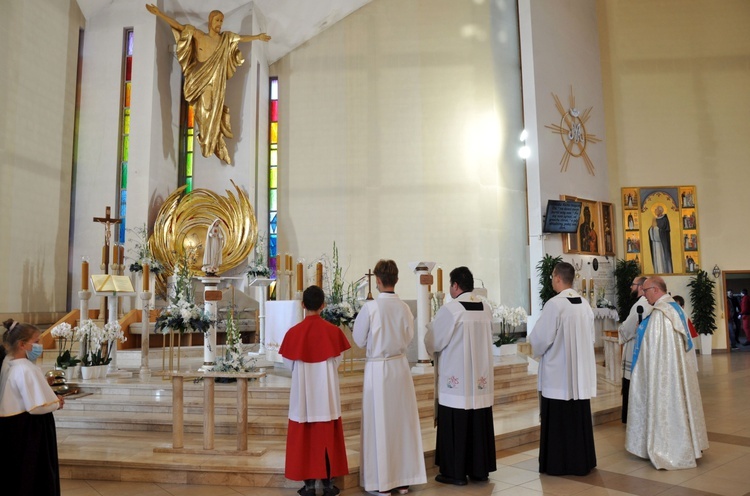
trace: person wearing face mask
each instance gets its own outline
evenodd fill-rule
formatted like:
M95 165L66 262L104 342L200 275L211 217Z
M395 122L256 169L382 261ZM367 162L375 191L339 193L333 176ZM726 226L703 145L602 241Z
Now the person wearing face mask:
M4 322L3 349L0 353L0 427L5 447L0 452L0 466L6 474L14 474L4 479L2 493L20 496L35 496L60 495L59 471L55 421L52 412L63 407L63 399L55 394L47 382L40 368L33 363L42 354L42 346L39 342L41 332L34 326L9 319Z

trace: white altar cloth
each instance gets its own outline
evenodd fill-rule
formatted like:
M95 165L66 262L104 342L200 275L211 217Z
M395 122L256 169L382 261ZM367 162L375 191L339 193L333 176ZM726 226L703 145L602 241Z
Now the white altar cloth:
M303 317L303 312L301 301L297 300L284 300L280 301L270 301L266 302L266 322L265 335L266 359L273 362L282 363L283 359L278 353L280 347L286 333L291 327L302 321Z
M619 315L616 310L607 308L600 308L596 307L592 308L595 318L595 341L594 345L598 348L603 347L604 344L603 339L603 331L608 330L617 330L617 320L619 319Z

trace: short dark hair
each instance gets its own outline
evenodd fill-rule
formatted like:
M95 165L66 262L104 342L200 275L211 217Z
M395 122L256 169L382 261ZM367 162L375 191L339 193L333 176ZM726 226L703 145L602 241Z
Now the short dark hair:
M558 262L553 269L553 273L560 277L561 280L567 285L572 285L574 281L575 275L575 269L570 263L566 262Z
M398 268L395 261L382 259L377 262L373 271L377 278L379 278L383 285L387 287L393 287L398 281Z
M323 305L325 301L325 296L324 292L319 286L312 285L304 290L302 300L304 308L310 311L316 311L320 310Z
M683 297L679 295L674 295L672 298L682 307L684 307L685 303L685 301Z
M457 284L459 288L466 292L470 292L474 290L474 280L473 275L469 269L465 266L461 266L454 269L450 272L450 283L451 285L455 283Z

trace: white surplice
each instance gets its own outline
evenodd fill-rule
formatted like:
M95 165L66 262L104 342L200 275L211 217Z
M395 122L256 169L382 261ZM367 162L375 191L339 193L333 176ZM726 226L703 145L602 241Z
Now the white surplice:
M687 349L691 340L683 321L684 315L670 295L664 295L655 303L651 314L646 322L638 356L633 368L630 385L628 416L625 448L630 452L640 457L650 459L655 468L671 470L696 467L696 461L709 446L695 364L688 357Z
M416 396L408 360L405 353L414 335L413 317L407 305L392 293L381 293L376 300L367 302L361 309L354 324L353 339L358 346L366 349L367 361L365 367L362 406L360 462L360 484L368 491L387 491L397 487L426 483L426 474Z
M0 417L7 417L16 415L26 412L36 415L45 414L57 410L59 406L59 400L47 382L40 368L25 358L14 359L7 355L3 362L0 374Z
M588 302L570 287L546 302L539 319L528 337L535 357L541 357L538 373L538 389L545 398L557 400L585 400L596 396L597 381L594 348L595 332L593 312ZM576 299L580 299L580 303L572 304Z
M623 345L622 352L622 356L623 378L629 380L631 379L633 353L637 328L639 323L637 309L640 305L643 309L641 316L643 320L650 315L652 308L645 296L641 296L631 308L627 318L618 328L618 342Z
M453 300L443 305L429 325L425 340L425 346L431 356L436 352L440 353L439 368L438 403L447 407L464 410L473 410L492 407L494 400L494 360L492 354L492 313L488 303L474 301L471 293L463 293ZM461 302L482 304L482 311L467 311Z

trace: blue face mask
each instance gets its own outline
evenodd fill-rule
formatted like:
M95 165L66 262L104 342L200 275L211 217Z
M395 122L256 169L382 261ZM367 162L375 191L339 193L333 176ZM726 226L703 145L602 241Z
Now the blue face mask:
M42 344L38 343L34 343L33 345L32 343L32 348L30 351L26 351L26 355L27 357L30 361L34 361L39 358L42 354L43 350L43 348Z

